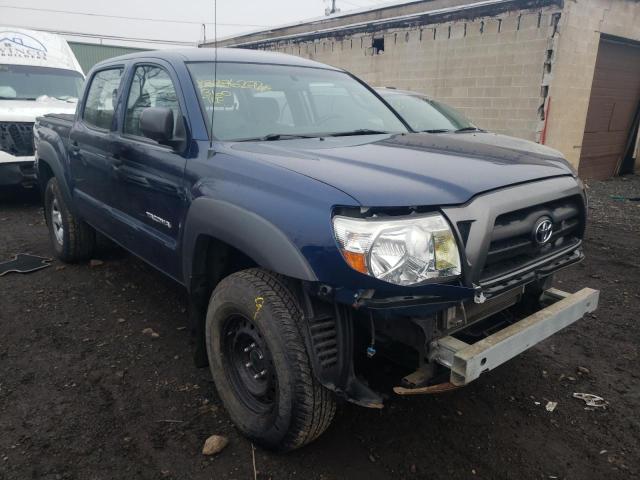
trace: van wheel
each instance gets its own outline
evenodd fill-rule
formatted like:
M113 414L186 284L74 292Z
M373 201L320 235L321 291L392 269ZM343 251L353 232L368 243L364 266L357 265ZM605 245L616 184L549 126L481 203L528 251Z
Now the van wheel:
M206 335L209 363L218 393L232 420L244 435L264 447L284 451L293 450L311 442L327 429L335 413L335 401L332 393L318 382L313 375L309 358L299 326L302 315L293 296L276 275L260 269L250 269L230 275L221 281L211 296L206 319Z
M57 257L65 262L70 263L88 259L93 251L95 243L95 231L88 225L71 213L60 190L57 179L53 177L48 182L45 190L44 201L46 221L52 246Z

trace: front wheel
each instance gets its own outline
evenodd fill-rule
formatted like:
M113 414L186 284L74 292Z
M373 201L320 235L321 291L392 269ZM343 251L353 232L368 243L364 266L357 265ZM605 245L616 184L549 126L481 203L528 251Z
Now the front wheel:
M264 447L284 451L298 448L316 439L330 424L335 412L334 395L319 383L313 375L306 347L299 328L302 315L292 294L278 276L260 269L250 269L233 274L221 281L212 294L206 317L206 340L210 367L219 395L232 420L244 435Z
M57 179L53 177L48 181L44 195L44 204L46 221L52 246L57 257L66 262L75 262L88 259L93 251L95 243L95 231L88 225L76 217L69 209L61 192Z

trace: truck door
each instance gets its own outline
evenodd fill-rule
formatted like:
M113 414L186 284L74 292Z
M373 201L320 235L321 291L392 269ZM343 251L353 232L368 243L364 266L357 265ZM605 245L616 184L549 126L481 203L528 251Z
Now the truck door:
M114 143L113 120L123 69L121 65L98 71L91 77L81 112L76 119L70 133L69 156L74 198L82 217L91 219L93 226L109 233L112 226L108 212L112 199L113 153Z
M135 64L127 81L128 87L125 91L122 127L116 141L115 162L114 206L118 213L117 220L121 223L116 240L124 246L174 278L179 277L180 267L178 245L182 223L187 208L185 188L183 178L186 161L187 134L183 115L185 111L184 104L173 70L168 65L152 63ZM140 128L140 118L144 110L151 107L167 108L173 112L174 123L173 138L166 146L144 136Z

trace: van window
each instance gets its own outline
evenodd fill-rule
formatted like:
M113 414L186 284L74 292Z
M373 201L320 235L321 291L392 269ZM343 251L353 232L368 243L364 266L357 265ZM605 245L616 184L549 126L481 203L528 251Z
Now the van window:
M99 71L94 75L89 88L83 113L83 120L88 124L108 131L111 127L117 99L118 90L123 69L120 67Z
M129 93L123 133L138 136L143 136L139 123L143 110L149 107L164 107L172 110L176 124L181 125L181 116L179 104L175 88L169 74L163 69L156 66L144 65L136 68ZM174 127L174 137L176 132Z
M44 96L64 100L77 100L80 94L84 80L80 73L72 70L35 66L21 65L6 65L0 64L0 100L36 100Z

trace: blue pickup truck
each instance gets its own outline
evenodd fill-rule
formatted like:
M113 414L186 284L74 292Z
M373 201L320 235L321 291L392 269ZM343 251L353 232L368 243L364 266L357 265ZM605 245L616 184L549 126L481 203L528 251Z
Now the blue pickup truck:
M553 273L583 259L582 240L586 217L586 198L579 178L557 151L526 142L494 143L468 130L418 134L379 94L346 71L293 56L237 49L187 49L133 54L102 62L92 69L75 115L46 115L35 126L36 167L53 249L61 261L76 262L90 258L99 232L181 284L189 292L195 363L210 366L220 399L241 432L265 447L288 451L313 441L331 424L337 398L375 409L391 396L433 393L463 386L597 308L598 292L587 288L571 295L550 287Z

